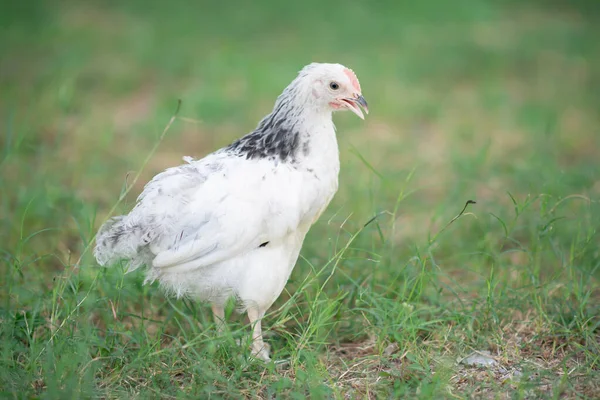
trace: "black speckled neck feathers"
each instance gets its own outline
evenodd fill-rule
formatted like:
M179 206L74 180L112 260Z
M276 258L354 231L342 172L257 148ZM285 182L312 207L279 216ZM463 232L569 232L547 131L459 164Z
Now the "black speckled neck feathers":
M310 151L308 140L309 133L302 130L306 118L305 101L298 80L294 80L278 98L272 112L262 119L254 131L239 139L225 149L248 159L256 159L267 158L284 162L296 162L299 155L308 155Z

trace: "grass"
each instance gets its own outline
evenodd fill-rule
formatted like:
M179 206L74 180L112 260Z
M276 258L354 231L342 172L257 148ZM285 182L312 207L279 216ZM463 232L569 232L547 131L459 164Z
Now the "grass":
M0 123L2 127L0 158L0 321L0 395L6 398L387 398L595 398L600 392L599 228L600 224L600 44L599 7L593 2L458 0L446 6L438 2L273 2L239 6L131 0L126 2L40 1L8 5L0 15ZM246 321L230 311L230 333L217 337L208 306L165 297L156 286L142 286L143 274L97 268L88 250L95 232L127 187L130 191L116 212L129 210L142 186L153 174L180 162L181 155L202 156L252 129L296 71L312 60L340 62L356 70L372 112L364 123L349 115L336 115L342 164L339 192L326 213L310 232L291 280L264 322L275 359L290 361L282 366L252 361L235 339L248 340ZM469 367L457 362L474 351L489 351L498 363L492 368ZM162 142L158 141L179 100L182 110ZM469 199L477 201L448 226ZM156 144L159 149L144 163Z

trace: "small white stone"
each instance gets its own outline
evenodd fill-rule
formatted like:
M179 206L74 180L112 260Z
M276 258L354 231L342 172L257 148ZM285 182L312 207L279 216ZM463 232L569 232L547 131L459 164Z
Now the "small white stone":
M491 355L490 351L475 351L468 356L462 359L459 363L469 366L492 366L498 363Z

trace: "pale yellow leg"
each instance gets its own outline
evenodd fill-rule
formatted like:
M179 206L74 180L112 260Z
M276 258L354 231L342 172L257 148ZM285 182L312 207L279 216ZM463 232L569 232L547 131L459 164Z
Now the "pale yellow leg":
M212 304L211 307L218 334L220 335L224 332L225 326L225 313L224 306L215 304Z
M250 307L247 312L249 319L251 325L253 329L252 344L252 355L257 358L261 359L265 361L270 361L269 352L268 346L264 343L262 335L262 330L261 321L264 316L264 311L260 311L254 307Z

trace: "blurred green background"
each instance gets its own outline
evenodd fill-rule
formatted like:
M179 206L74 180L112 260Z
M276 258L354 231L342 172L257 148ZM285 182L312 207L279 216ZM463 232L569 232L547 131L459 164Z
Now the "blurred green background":
M162 1L53 1L2 2L0 14L0 263L1 304L0 395L11 398L296 397L517 397L596 397L598 392L599 337L600 109L600 5L597 1L481 0L244 2ZM341 161L340 189L331 206L307 237L301 258L284 293L264 322L276 359L291 360L286 369L252 363L233 339L247 331L243 319L232 315L232 337L216 338L207 308L185 300L168 299L154 286L142 286L143 274L124 275L122 269L97 269L88 250L96 230L149 155L181 98L179 116L118 211L127 213L146 180L189 155L199 158L252 130L300 68L313 61L342 63L356 71L371 112L363 123L349 113L336 115ZM455 363L473 350L490 350L501 366L486 373ZM478 201L448 227L468 199ZM377 213L378 220L362 228Z

